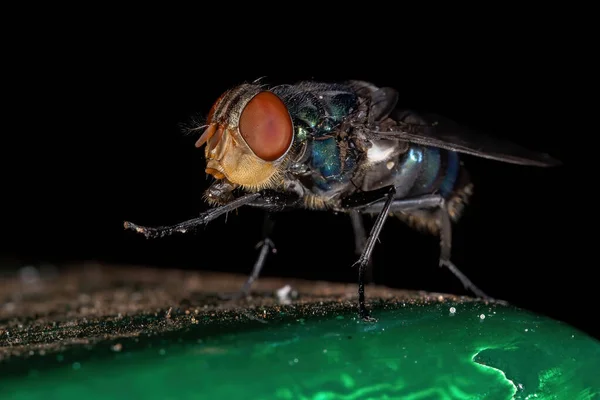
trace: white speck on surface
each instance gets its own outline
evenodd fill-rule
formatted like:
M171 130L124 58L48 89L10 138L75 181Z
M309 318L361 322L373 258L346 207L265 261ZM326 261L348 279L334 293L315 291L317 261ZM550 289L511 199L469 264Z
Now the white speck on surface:
M478 317L482 320L485 319L485 315L483 314L482 314Z
M451 314L455 314L456 312L456 308L454 307L450 307L450 308L449 310Z
M16 308L16 307L15 303L11 302L5 303L3 307L5 311L9 313L13 312Z
M39 279L40 281L40 276L39 272L35 267L31 266L26 266L21 268L18 272L19 276L21 280L24 284L33 284L38 283Z
M278 299L281 304L291 304L293 298L297 296L297 292L294 291L290 285L287 285L277 290L276 293Z
M390 162L387 162L386 166L388 170L390 170L394 167L395 163L392 161L388 161Z
M121 351L123 347L121 343L117 343L112 346L111 345L111 350L115 352L119 352Z

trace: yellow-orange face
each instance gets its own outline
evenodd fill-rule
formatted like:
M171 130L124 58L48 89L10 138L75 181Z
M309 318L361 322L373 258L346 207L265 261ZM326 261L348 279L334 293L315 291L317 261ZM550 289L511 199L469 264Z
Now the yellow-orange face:
M246 188L258 190L272 185L283 162L293 143L293 124L286 106L278 96L271 92L262 90L256 85L242 85L224 93L213 105L208 116L208 127L196 143L196 147L200 147L206 143L205 153L207 162L206 171L217 179L225 178L230 182Z

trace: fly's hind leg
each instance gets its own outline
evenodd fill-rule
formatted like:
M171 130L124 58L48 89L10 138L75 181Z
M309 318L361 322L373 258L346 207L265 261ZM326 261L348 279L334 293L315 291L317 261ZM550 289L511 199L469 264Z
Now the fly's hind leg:
M481 298L489 299L491 298L475 285L450 261L452 236L452 230L450 218L447 207L446 201L439 195L429 195L410 199L394 200L390 208L389 212L407 212L428 209L438 209L430 218L437 218L440 223L439 236L440 234L440 256L439 265L447 267L461 282L465 288ZM375 213L382 209L383 203L379 202L370 205L364 209L364 212Z
M480 298L491 299L490 297L470 281L450 260L451 254L452 230L450 218L445 201L443 202L437 213L441 223L440 230L440 256L439 265L447 267L461 282L466 289L471 291Z

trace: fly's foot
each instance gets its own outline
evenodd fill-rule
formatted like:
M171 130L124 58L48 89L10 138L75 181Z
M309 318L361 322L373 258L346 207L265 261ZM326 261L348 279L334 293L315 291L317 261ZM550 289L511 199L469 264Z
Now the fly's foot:
M267 238L266 239L259 241L255 247L255 249L258 249L264 246L266 246L271 253L276 254L277 252L275 245L271 239Z
M459 279L465 288L475 294L477 297L488 300L493 300L493 298L489 296L480 289L469 280L450 260L441 258L439 262L439 266L441 267L445 266Z
M374 323L377 322L377 319L367 314L368 315L361 315L361 320L364 322L370 323Z
M378 320L371 316L369 311L366 306L366 304L364 300L364 291L362 291L362 295L360 291L359 294L359 305L358 303L359 310L358 314L360 319L365 322L371 323L378 322L376 321Z

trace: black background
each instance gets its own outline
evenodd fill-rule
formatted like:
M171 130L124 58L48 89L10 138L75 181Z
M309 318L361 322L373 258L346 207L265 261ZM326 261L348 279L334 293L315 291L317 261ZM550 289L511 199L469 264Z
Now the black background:
M147 225L165 225L191 218L207 208L201 197L210 180L205 177L203 151L192 146L198 136L185 136L180 125L205 116L216 97L232 86L264 76L269 83L294 82L301 79L331 80L360 79L400 89L402 106L440 113L466 124L551 154L565 163L556 169L528 168L465 156L465 162L475 182L475 195L462 220L454 229L453 260L487 294L568 322L596 336L594 262L580 256L592 234L575 227L576 223L586 225L592 207L571 202L580 172L574 165L580 144L565 140L565 128L569 98L563 94L572 84L573 74L556 61L570 56L559 31L548 28L543 35L533 33L539 26L529 26L525 31L484 35L469 28L464 38L443 40L445 31L409 35L383 33L351 22L321 30L309 19L306 31L298 32L295 21L281 28L257 32L255 24L208 27L199 19L196 31L167 39L167 28L155 20L140 24L141 18L117 22L110 18L88 27L87 21L30 31L28 40L11 42L6 82L11 91L6 137L17 141L17 151L6 145L4 190L5 212L1 251L4 269L86 261L249 273L257 255L254 245L260 240L262 213L246 208L209 224L202 232L150 241L122 228L124 219ZM353 282L356 278L353 235L348 217L309 211L279 215L273 237L279 253L270 257L262 275ZM437 267L438 239L410 230L397 220L389 219L374 252L375 282L394 287L456 293L467 293L448 271ZM235 40L219 34L227 31Z

